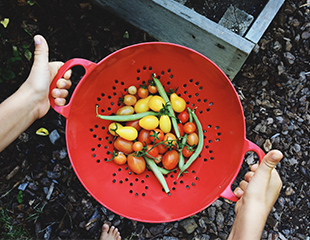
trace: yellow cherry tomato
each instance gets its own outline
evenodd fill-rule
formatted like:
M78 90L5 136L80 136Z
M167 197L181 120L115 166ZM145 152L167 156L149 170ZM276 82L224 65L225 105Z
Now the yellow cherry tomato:
M122 138L129 141L132 141L136 139L138 135L138 131L133 127L129 126L125 126L125 127L120 128L116 130L116 133Z
M133 95L128 94L126 95L122 98L121 98L124 104L128 106L132 106L137 102L137 98Z
M185 110L186 106L186 103L184 99L180 97L175 93L174 93L170 95L170 99L171 105L174 111L178 113L179 113Z
M139 99L136 103L134 107L134 111L137 113L145 112L149 111L149 108L148 103L150 99L153 96L148 96L148 97L141 99Z
M162 109L165 104L165 102L163 98L157 95L151 97L148 103L149 108L154 111L157 112L158 112Z
M161 130L165 133L169 133L171 130L171 121L169 116L167 115L162 115L160 118L160 120L159 125Z
M150 116L143 117L143 118L139 120L139 125L144 129L148 130L152 130L158 127L159 123L159 121L157 117L155 116L150 115Z
M119 108L116 113L116 115L130 115L134 113L134 108L131 106L126 106Z
M120 124L116 122L112 122L109 126L108 129L110 133L114 136L118 135L114 132L117 130L121 128L122 128L124 127Z

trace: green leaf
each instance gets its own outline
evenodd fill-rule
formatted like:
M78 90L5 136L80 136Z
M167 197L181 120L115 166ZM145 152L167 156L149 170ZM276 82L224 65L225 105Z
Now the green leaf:
M35 0L28 0L27 3L31 6L33 6L35 4Z
M2 78L5 80L11 80L15 78L15 76L14 72L8 69L4 69L2 72Z
M30 61L32 57L32 53L27 49L26 51L25 49L24 56Z

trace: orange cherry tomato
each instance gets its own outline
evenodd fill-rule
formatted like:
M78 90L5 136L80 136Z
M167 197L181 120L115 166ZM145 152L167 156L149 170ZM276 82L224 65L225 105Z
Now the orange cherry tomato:
M130 126L134 127L138 132L141 128L139 124L139 120L133 120L135 121L130 121L126 122L126 126Z
M138 141L142 142L143 144L144 145L151 144L151 141L149 137L149 132L150 132L149 130L141 129L138 135Z
M195 132L190 134L187 136L187 142L190 146L197 145L199 140L198 137L198 136Z
M172 150L167 152L163 155L162 163L165 169L170 170L174 169L177 165L179 160L179 154L176 150Z
M137 93L140 98L146 98L149 94L149 92L147 88L141 86L138 90L138 92Z
M133 142L131 141L126 140L120 137L117 137L115 141L114 142L114 146L116 150L117 148L117 150L126 154L132 153L133 151Z
M167 133L164 138L164 144L167 146L173 146L177 147L176 138L176 136L172 133Z
M113 158L113 160L116 164L121 165L125 164L127 162L127 158L125 154L121 152L116 153L118 154Z
M134 173L139 174L143 173L145 171L146 167L146 163L143 157L138 157L133 154L129 154L127 158L127 162L129 167Z
M196 125L195 124L191 122L188 122L184 124L183 129L185 133L190 134L194 132L195 132L196 128Z
M142 142L138 141L136 142L134 142L133 145L133 151L138 152L138 151L142 151L143 147L143 146Z
M157 87L153 85L149 84L151 85L148 85L148 89L149 93L153 94L157 93Z
M149 137L152 143L158 143L164 140L164 136L165 136L162 130L157 128L155 129L150 131L149 133Z

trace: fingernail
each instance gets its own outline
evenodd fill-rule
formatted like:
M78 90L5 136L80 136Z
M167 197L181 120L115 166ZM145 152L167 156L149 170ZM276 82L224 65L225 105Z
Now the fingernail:
M274 152L271 157L273 160L277 160L281 158L283 156L278 152Z
M56 90L55 93L56 96L60 96L60 91L58 90Z
M40 37L36 36L34 39L36 45L38 45L42 42L41 41Z
M61 88L64 88L66 85L63 81L60 85Z

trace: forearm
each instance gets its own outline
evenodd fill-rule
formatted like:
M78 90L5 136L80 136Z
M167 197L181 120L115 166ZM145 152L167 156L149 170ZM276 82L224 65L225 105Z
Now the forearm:
M254 210L255 206L250 206L248 207L252 209L246 209L246 208L241 209L236 216L231 232L229 236L228 240L260 240L265 224L267 217L266 213L264 209L260 210L258 208Z
M24 84L10 97L0 104L0 152L4 149L20 135L24 131L37 119L37 109L33 100L33 94L30 89L27 89Z

